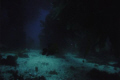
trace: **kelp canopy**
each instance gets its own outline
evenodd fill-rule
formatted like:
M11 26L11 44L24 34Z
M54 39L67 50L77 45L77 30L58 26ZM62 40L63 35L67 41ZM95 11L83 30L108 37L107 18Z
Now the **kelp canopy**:
M52 7L53 7L49 15L48 15L44 24L44 29L43 31L44 35L40 35L41 39L41 45L43 42L43 45L50 43L54 43L58 44L61 49L62 50L66 49L70 49L69 45L75 46L71 48L73 49L75 49L80 51L86 54L88 54L88 52L94 50L96 47L100 49L101 51L106 45L108 39L111 45L111 49L110 50L114 52L112 52L116 57L120 56L120 49L119 51L120 45L120 13L119 4L116 2L108 0L67 0L54 0L53 4L52 2Z

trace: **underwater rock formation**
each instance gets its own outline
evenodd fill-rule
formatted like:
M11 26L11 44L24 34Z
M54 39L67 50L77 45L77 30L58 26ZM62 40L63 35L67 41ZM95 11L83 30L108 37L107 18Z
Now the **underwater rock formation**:
M4 58L0 60L0 64L3 65L16 66L18 65L16 61L18 57L16 56L14 56L8 55L6 59L4 59Z
M59 52L58 49L58 45L55 43L51 43L53 44L48 44L48 47L47 48L43 48L42 56L43 55L48 55L46 56L50 55L53 55L58 53Z
M90 72L89 71L87 75L93 80L120 80L120 76L116 73L112 74L110 74L104 71L100 71L96 69L92 69Z

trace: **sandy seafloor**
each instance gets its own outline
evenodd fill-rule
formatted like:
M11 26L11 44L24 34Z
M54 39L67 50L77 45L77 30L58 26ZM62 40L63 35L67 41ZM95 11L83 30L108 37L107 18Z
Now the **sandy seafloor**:
M9 80L9 77L13 75L9 73L6 71L15 70L13 71L18 70L18 75L23 75L24 77L24 79L29 78L33 78L39 76L43 76L47 79L45 80L89 80L89 77L87 77L87 73L92 69L95 68L99 70L108 72L109 73L116 73L120 72L120 68L118 67L116 67L116 68L110 65L100 65L96 63L93 63L89 62L85 59L84 58L84 63L83 64L83 59L81 58L77 58L76 56L78 55L72 55L74 54L67 53L64 55L63 56L65 57L48 56L40 54L40 51L38 50L30 50L30 51L26 53L30 57L26 58L20 58L20 56L17 60L18 65L19 64L16 68L11 66L0 65L1 74L4 78L5 80ZM7 54L3 54L4 59L7 55L14 55L16 54L8 53ZM35 67L38 67L38 71L35 71ZM115 62L111 62L112 65L112 63L114 64Z

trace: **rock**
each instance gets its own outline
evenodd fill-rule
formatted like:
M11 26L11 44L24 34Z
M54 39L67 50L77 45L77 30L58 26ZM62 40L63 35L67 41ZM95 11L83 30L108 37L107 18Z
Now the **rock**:
M49 74L56 75L58 75L58 73L54 70L52 71L50 71Z
M0 53L0 61L2 59L2 55Z
M38 79L41 80L45 80L47 79L43 76L42 76Z
M30 57L26 54L22 53L18 53L18 56L22 58L28 58Z
M48 49L46 48L44 48L42 54L42 55L46 55L48 51Z
M6 59L1 59L1 64L3 65L16 66L18 65L16 61L18 57L16 56L14 56L8 55Z
M120 80L120 76L116 73L112 74L110 74L104 71L100 71L96 69L93 69L89 72L88 72L87 76L88 74L89 78L91 78L91 80Z

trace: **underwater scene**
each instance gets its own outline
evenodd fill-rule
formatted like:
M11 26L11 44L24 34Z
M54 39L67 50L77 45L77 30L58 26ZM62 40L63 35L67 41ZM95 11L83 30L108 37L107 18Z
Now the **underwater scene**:
M85 0L1 0L0 3L1 8L0 9L0 67L0 80L120 80L120 15L119 2L112 1L108 0L91 0L93 1Z

